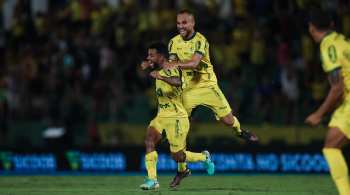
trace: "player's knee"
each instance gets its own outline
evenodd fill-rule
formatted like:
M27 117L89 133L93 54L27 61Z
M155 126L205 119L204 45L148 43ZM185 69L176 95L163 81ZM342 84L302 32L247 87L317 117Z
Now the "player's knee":
M182 155L182 152L179 152L175 153L171 153L172 159L176 162L184 162L185 160Z
M223 120L222 121L225 125L230 127L234 125L234 120L232 117L232 120L227 120L229 119Z
M154 139L150 137L147 137L145 140L145 144L146 148L153 147L154 147Z
M229 126L230 127L234 125L234 121L227 121L225 122L224 122L226 126Z

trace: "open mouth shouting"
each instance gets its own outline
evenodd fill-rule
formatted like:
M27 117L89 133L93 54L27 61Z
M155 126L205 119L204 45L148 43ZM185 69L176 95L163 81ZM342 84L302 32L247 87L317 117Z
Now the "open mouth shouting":
M179 29L180 35L183 37L187 35L187 30L185 29Z

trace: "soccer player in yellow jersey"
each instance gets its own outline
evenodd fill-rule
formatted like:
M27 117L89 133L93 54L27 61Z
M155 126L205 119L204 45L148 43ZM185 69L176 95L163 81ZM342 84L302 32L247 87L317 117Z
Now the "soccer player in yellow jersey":
M210 61L209 50L209 44L204 36L194 30L195 21L192 12L186 10L178 12L177 19L177 27L180 34L170 40L168 47L169 55L169 62L164 62L164 71L174 68L180 68L182 71L182 89L183 87L182 100L183 104L189 116L193 115L197 107L201 105L212 109L215 114L217 119L220 120L232 130L235 135L249 141L257 141L258 139L253 133L241 129L240 124L236 117L232 115L232 111L224 95L221 91L217 84L217 79ZM186 163L179 163L178 174L186 170ZM174 180L170 185L174 185L176 176Z
M318 125L325 114L335 108L336 109L332 116L326 138L325 144L323 149L323 153L328 162L332 178L336 185L340 195L350 195L350 188L348 172L348 167L341 150L349 143L350 135L350 96L349 92L350 82L350 39L332 30L333 24L330 15L326 12L318 10L311 16L309 24L309 32L317 43L320 43L320 47L322 66L328 76L328 80L331 86L330 90L326 99L324 102L316 112L307 117L306 122L313 126Z
M167 138L170 144L171 155L174 161L179 162L194 162L201 161L211 176L214 172L214 165L207 150L200 153L196 153L185 151L186 147L186 137L189 130L189 121L187 113L181 102L181 81L178 69L168 69L167 71L163 71L163 64L167 59L168 54L167 47L164 43L154 43L149 46L148 56L147 58L153 71L151 72L151 76L156 79L156 91L159 104L157 117L150 123L145 141L146 151L145 162L148 173L148 181L144 184L140 185L140 188L146 190L159 188L159 184L157 180L156 167L157 159L158 155L155 149L156 145ZM190 170L187 169L186 175L190 175Z

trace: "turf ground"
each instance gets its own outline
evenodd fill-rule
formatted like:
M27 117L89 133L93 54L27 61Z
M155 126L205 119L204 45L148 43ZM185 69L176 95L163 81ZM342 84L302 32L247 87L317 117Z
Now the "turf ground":
M124 176L0 176L0 194L3 195L45 195L59 195L64 194L85 195L132 194L209 194L213 195L217 194L248 195L263 194L274 195L293 194L297 195L316 194L324 195L331 194L337 194L337 191L332 181L330 176L320 176L314 175L310 176L304 175L244 175L192 176L185 178L180 186L174 189L170 188L169 184L173 177L169 175L158 176L158 180L160 184L160 189L153 191L144 191L139 189L139 185L143 183L144 176L134 175L136 176L129 176Z

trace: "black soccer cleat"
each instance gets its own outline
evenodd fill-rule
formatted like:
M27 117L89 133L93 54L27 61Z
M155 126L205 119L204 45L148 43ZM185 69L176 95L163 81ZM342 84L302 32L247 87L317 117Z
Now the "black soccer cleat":
M237 136L248 141L250 141L254 142L258 140L258 137L251 132L243 130L242 128L241 131L241 135Z
M171 183L170 182L170 187L174 188L175 187L179 186L184 178L189 176L191 175L191 171L187 165L186 166L186 170L182 172L180 172L178 171L175 177Z

